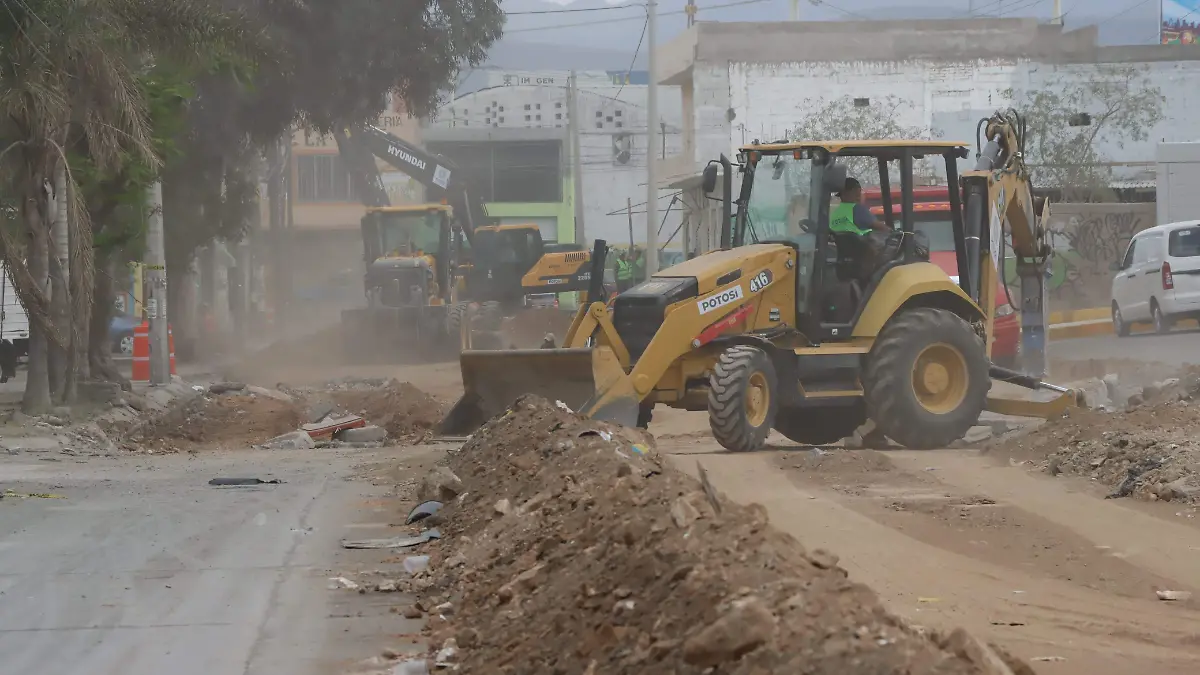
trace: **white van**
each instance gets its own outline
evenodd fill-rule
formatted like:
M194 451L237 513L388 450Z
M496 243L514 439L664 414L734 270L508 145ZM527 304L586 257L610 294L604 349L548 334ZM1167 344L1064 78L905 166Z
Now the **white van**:
M18 356L25 356L28 352L29 330L29 319L13 288L5 265L0 264L0 339L9 341L16 347Z
M1157 333L1167 333L1175 321L1188 318L1200 319L1200 220L1159 225L1142 231L1133 237L1122 261L1113 266L1117 273L1112 282L1112 319L1115 333L1120 336L1127 336L1132 322L1151 321Z

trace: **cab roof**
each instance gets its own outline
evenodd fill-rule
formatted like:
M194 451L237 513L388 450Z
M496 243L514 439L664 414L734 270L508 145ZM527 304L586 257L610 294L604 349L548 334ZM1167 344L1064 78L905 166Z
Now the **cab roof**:
M449 212L453 209L448 205L437 203L430 203L426 204L421 204L378 207L369 207L366 209L367 213L408 213L431 212Z
M969 143L958 141L936 140L914 140L843 140L821 141L785 141L743 145L740 151L759 151L768 153L821 148L831 153L848 154L869 154L873 150L885 149L894 151L903 148L926 151L918 154L939 154L956 149L969 147Z

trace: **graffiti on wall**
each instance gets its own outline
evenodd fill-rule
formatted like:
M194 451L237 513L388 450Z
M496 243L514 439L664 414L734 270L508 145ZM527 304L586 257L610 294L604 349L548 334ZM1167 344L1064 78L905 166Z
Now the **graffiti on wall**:
M1054 252L1049 282L1050 310L1066 310L1108 306L1111 300L1112 265L1124 255L1132 236L1155 223L1155 203L1097 204L1077 204L1061 203L1051 205L1051 220L1048 234ZM1016 298L1017 277L1014 260L1009 259L1006 266L1007 279Z

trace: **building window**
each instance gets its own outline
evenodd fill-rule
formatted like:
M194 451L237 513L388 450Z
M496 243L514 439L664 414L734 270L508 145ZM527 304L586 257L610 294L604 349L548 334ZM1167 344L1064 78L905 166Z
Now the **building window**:
M346 202L355 201L349 175L339 155L300 155L296 156L297 180L297 200L301 202Z
M547 141L495 142L432 142L427 144L429 150L443 155L459 166L467 182L485 202L518 203L554 203L562 201L562 189L561 142L556 140Z

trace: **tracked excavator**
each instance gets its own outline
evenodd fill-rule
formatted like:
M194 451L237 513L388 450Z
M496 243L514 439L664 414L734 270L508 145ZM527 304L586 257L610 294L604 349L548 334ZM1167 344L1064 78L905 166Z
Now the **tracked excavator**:
M1040 350L1045 334L1043 271L1050 252L1046 239L1047 203L1033 196L1022 153L1024 125L1011 110L981 121L984 140L973 169L960 174L958 162L970 156L966 143L918 140L757 142L740 148L736 164L723 156L704 170L704 188L711 192L722 173L724 211L721 248L662 271L616 298L610 314L598 297L577 312L562 348L508 352L467 350L460 357L465 393L439 427L447 437L468 433L527 393L540 394L596 419L646 426L657 404L707 412L714 438L731 452L760 449L772 429L801 444L827 444L851 435L870 421L878 433L909 448L940 448L962 437L984 411L1050 418L1077 404L1077 392L1043 383L1040 372L1016 372L992 366L989 357L997 277L1008 237L1019 264L1026 347ZM949 191L959 273L957 282L929 260L928 246L913 230L913 165L921 161L942 163L949 184L963 188ZM863 157L877 167L888 233L869 259L859 238L829 231L832 197L846 186L847 161ZM1051 393L1040 400L1007 399L991 395L993 378ZM900 209L891 205L893 176L899 179ZM733 168L741 173L740 190L733 194Z
M456 351L472 344L493 348L512 343L503 330L518 315L540 310L526 310L528 294L582 291L588 286L590 254L579 245L544 243L537 224L501 224L489 218L483 203L467 183L464 174L447 158L428 152L380 128L368 125L338 140L359 170L367 175L363 198L369 209L361 224L364 242L366 307L342 312L343 343L348 357L399 353L417 346L423 354L441 351L450 344ZM401 207L391 206L372 156L382 160L425 186L427 195L441 202ZM393 248L389 241L417 237L423 245L419 253Z

